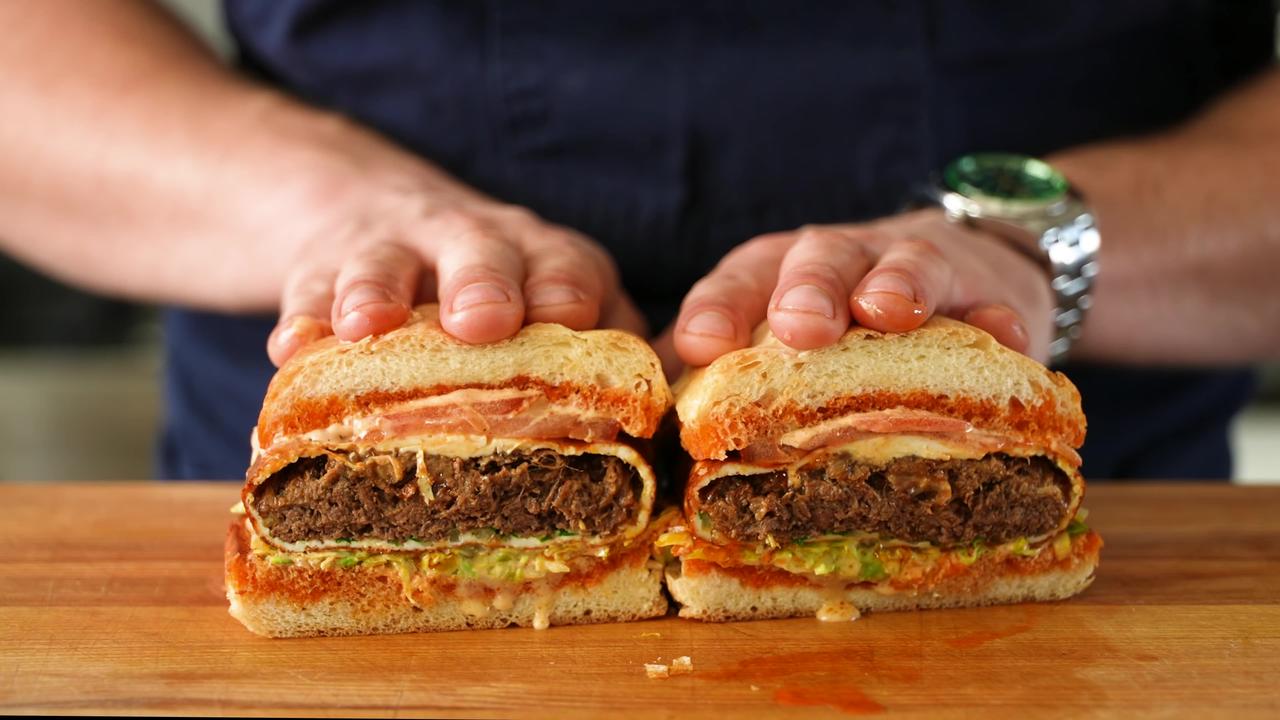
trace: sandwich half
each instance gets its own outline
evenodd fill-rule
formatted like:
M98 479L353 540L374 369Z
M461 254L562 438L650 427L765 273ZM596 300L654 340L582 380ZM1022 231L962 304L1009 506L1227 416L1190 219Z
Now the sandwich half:
M682 443L694 460L684 495L684 522L659 536L658 545L679 560L667 566L668 587L684 618L727 620L815 615L823 619L850 619L861 611L953 607L1068 598L1092 582L1102 541L1083 524L1079 447L1086 431L1078 392L1064 376L998 344L988 333L938 316L910 333L890 334L854 327L832 346L809 351L793 351L761 326L748 348L732 352L682 378L675 388Z
M579 332L548 323L526 326L512 339L488 345L469 345L451 338L439 325L436 306L420 306L404 328L354 344L330 338L308 345L280 369L269 386L253 440L253 457L226 545L226 582L231 614L254 632L269 636L341 635L637 620L665 613L660 564L653 556L655 479L645 444L673 400L656 357L643 339L611 329Z

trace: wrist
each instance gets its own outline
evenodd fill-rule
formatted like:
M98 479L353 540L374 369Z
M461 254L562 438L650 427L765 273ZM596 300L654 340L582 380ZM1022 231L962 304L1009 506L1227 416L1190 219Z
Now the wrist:
M259 210L254 222L268 236L275 237L291 259L317 242L330 242L357 232L366 234L378 227L403 226L449 208L486 201L485 197L453 179L429 162L397 146L372 131L338 114L312 109L282 97L263 104L256 121L268 140L265 145L273 149L263 164L271 169L268 190L254 205Z

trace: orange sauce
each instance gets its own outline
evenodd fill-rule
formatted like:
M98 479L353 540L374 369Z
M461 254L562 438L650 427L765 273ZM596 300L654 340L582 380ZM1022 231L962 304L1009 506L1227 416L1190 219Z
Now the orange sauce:
M850 714L875 714L885 712L885 706L868 697L857 688L850 686L842 687L784 687L777 690L773 697L775 702L782 705L803 706L828 706Z
M1002 630L985 630L975 631L958 637L945 640L946 644L956 649L972 649L983 645L989 642L1010 637L1030 631L1034 626L1030 623L1024 623Z

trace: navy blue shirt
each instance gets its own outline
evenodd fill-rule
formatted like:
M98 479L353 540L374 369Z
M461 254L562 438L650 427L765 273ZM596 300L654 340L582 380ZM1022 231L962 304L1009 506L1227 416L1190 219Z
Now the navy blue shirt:
M422 0L225 0L228 23L240 46L242 68L310 102L352 116L484 191L589 234L614 253L626 287L658 330L670 321L685 291L731 248L754 235L811 223L853 221L891 214L928 173L966 151L999 150L1042 155L1077 144L1168 128L1271 62L1274 21L1271 0L1029 3L1024 0L914 0L796 3L693 0L654 2L430 2ZM1224 477L1230 473L1226 423L1250 395L1251 377L1246 370L1160 371L1098 367L1064 368L1080 388L1089 422L1084 471L1091 477ZM167 315L167 421L159 474L170 477L240 478L248 459L248 436L272 370L263 348L273 320L173 310Z

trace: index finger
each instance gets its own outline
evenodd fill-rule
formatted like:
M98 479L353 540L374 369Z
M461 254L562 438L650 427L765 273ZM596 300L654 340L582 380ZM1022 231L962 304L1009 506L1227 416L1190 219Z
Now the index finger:
M686 363L696 366L706 365L721 355L749 344L752 331L765 317L769 299L775 288L780 262L793 241L790 232L758 237L735 248L705 277L692 287L682 304L675 328L674 345L679 357Z

